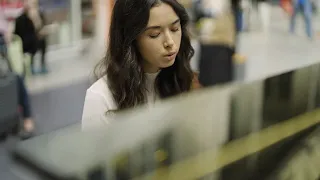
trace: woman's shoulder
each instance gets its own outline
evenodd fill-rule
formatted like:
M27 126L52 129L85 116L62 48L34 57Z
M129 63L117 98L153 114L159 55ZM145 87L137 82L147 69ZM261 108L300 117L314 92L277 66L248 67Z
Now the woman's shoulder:
M91 85L92 86L88 88L87 93L88 94L93 94L99 96L101 96L104 100L110 102L107 104L114 104L113 101L114 101L113 98L111 91L108 85L108 78L105 76L103 76Z
M112 110L116 109L116 105L114 99L110 90L107 84L108 80L104 77L98 80L94 83L92 85L87 91L85 99L82 117L82 129L86 129L94 127L98 127L109 123L111 119L109 119L111 118L106 116L106 112Z
M88 91L91 91L97 93L104 93L104 92L109 90L107 77L105 76L103 77L102 77L93 83L88 89Z

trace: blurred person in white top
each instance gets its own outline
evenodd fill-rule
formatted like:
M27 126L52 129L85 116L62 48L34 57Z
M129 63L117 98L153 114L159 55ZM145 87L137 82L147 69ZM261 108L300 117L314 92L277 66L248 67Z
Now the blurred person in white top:
M123 0L116 1L114 6L109 34L109 43L106 56L96 68L99 80L94 83L87 91L85 99L82 120L82 128L86 130L95 127L100 127L109 124L112 120L112 114L125 109L132 108L144 104L152 104L157 100L173 96L190 90L193 77L189 62L194 53L194 51L191 45L187 29L189 19L186 10L175 0Z

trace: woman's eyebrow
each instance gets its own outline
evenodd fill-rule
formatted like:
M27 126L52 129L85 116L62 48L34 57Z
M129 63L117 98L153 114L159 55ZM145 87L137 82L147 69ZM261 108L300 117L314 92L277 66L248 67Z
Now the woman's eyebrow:
M178 19L174 21L171 25L174 25L180 22L180 19Z
M145 27L145 31L146 31L150 29L161 29L161 26L150 26L146 28ZM173 25L174 25L180 22L180 19L178 19L174 21L170 24Z

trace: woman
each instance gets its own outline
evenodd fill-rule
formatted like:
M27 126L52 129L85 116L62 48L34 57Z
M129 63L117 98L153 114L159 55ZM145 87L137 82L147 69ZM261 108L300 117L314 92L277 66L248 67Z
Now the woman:
M109 111L121 110L135 107L142 104L153 104L156 100L173 96L190 90L193 78L193 74L191 70L189 62L194 53L187 30L188 16L186 10L175 0L122 0L115 2L112 18L109 37L109 44L106 57L103 60L97 70L102 70L101 78L90 87L87 91L83 112L82 127L86 129L108 124L112 120Z
M10 18L14 18L15 14L19 13L19 9L14 12L14 10L9 11L10 10L6 9L8 11L3 11L6 10L4 8L0 8L0 62L0 74L6 74L7 72L12 70L8 59L7 45L11 40L11 31L8 20ZM19 102L19 106L21 107L21 113L23 120L23 127L21 133L21 137L24 139L29 138L33 134L34 128L34 122L32 117L30 104L29 101L29 96L23 80L20 76L17 76L17 84L18 94L17 94ZM5 12L8 12L9 15L5 14Z
M24 53L28 53L31 54L31 62L32 74L36 74L37 72L34 67L34 57L39 48L42 56L41 61L41 68L40 73L46 73L48 72L45 60L45 56L46 50L47 45L45 37L46 37L48 33L45 27L44 15L40 12L37 0L26 0L24 6L25 9L21 16L19 16L16 20L15 34L21 37L23 44L23 49Z

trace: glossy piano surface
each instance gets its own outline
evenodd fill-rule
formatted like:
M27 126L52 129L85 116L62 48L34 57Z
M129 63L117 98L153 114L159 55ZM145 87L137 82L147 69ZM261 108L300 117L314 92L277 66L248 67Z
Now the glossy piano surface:
M72 126L59 131L37 137L21 143L17 146L15 154L30 166L49 175L54 179L79 179L83 177L88 177L94 172L102 173L106 179L124 179L141 176L146 173L150 173L159 168L172 167L208 150L216 149L216 157L227 158L218 153L233 142L246 142L245 139L256 132L260 132L277 124L282 123L316 109L320 102L319 65L313 65L262 80L247 83L236 83L199 90L158 103L151 110L143 107L131 111L123 112L116 116L117 122L107 128L103 127L94 131L82 132L79 125ZM261 149L257 152L252 152L228 162L219 168L212 168L212 172L207 172L194 177L200 178L223 179L227 180L234 179L267 178L279 167L289 151L296 146L297 140L302 139L315 128L311 126L299 131L288 138L279 139L273 144ZM242 150L256 147L257 143L262 146L264 142L252 141L252 147L245 143L232 149L232 156L236 156ZM183 173L202 172L206 165L196 161L200 164L192 164L194 169ZM277 136L277 131L271 131L270 138ZM265 132L263 136L269 136ZM97 167L102 171L96 171ZM179 170L172 168L174 172Z

